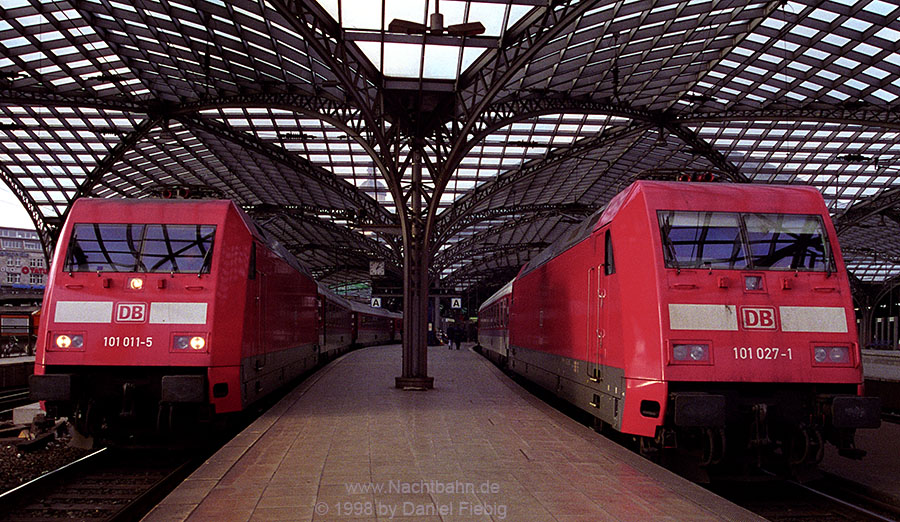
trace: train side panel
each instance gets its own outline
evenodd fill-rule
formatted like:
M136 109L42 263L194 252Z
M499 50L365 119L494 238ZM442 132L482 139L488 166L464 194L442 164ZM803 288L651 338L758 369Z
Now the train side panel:
M645 218L643 195L637 191L624 193L620 203L605 214L594 237L597 244L602 246L602 268L598 267L600 294L591 305L599 308L601 337L598 341L600 356L600 400L605 402L592 401L599 408L600 418L622 431L648 436L652 436L664 413L665 401L661 402L659 418L633 414L640 411L635 406L650 398L665 397L666 391L660 354L661 335L658 286L654 275L659 258L653 245L650 226Z
M619 430L633 429L652 435L659 421L638 421L638 426L625 413L626 390L638 397L651 393L665 395L665 385L660 385L662 372L658 350L660 337L657 289L653 276L653 260L646 219L634 219L642 213L639 195L628 193L620 196L611 203L604 217L617 216L579 242L561 252L550 261L517 278L513 284L510 324L510 368L552 391Z
M393 328L392 318L386 315L381 315L375 312L363 312L357 312L357 331L356 344L363 346L369 346L386 343L391 341L391 335Z
M321 311L319 338L320 352L322 359L329 359L349 349L352 343L353 332L352 319L352 314L349 303L330 294L320 293Z
M317 285L307 274L300 273L275 251L257 244L254 267L250 267L249 256L244 256L248 263L235 263L235 286L246 286L251 299L245 314L245 328L243 356L241 360L241 388L244 406L260 398L311 368L318 362L317 343ZM225 314L223 320L241 324ZM222 309L228 309L226 300L222 305Z
M509 357L509 316L512 286L512 282L509 282L483 304L478 310L478 343L476 347L481 353L497 364L506 367Z

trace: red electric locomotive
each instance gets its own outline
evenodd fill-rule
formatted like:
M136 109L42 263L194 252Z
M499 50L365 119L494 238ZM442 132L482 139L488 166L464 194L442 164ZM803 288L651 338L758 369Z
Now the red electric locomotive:
M320 287L294 257L257 227L230 201L202 200L134 200L82 199L75 202L60 237L44 299L45 316L39 332L34 376L30 382L33 398L45 401L49 415L67 415L81 434L126 434L167 432L186 419L210 419L219 414L241 411L312 367L349 348L352 342L351 305Z
M855 428L876 428L880 422L879 399L862 397L862 374L849 283L832 224L820 193L814 188L647 181L637 181L570 234L549 247L521 269L514 281L486 302L479 311L479 341L485 352L511 369L579 407L616 430L636 436L644 453L658 455L662 449L679 448L697 454L701 465L745 462L748 455L775 457L800 469L821 460L825 439L838 446L844 455L859 458L865 453L853 447Z

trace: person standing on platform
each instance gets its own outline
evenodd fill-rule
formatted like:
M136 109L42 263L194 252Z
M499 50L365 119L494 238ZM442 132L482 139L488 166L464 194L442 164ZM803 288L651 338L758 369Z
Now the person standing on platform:
M459 350L463 335L462 328L458 325L454 323L451 327L450 333L451 339L451 343L455 345L457 351Z

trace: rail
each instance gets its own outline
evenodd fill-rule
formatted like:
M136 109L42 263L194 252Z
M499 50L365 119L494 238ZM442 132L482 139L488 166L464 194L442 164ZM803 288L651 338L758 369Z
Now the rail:
M18 387L16 388L11 388L0 391L0 418L4 414L11 412L15 408L33 402L30 398L30 395L28 387Z
M139 519L194 470L202 462L203 454L174 451L169 449L139 450L125 450L104 448L0 495L0 519L11 521L86 519L114 521Z
M793 522L799 520L871 522L896 522L899 512L897 507L884 500L868 495L863 487L850 481L827 474L806 484L764 470L763 475L754 481L738 480L714 482L706 485L707 489L732 502L773 522Z

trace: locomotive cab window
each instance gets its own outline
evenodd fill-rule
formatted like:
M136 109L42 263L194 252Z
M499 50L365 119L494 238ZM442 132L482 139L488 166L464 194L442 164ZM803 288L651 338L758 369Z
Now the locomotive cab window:
M821 217L817 215L729 213L714 212L659 211L658 215L666 268L694 268L727 269L830 271L834 271L834 261Z
M739 215L734 213L669 211L658 213L664 251L666 268L709 268L744 269L748 267L744 243L741 234Z
M210 271L212 251L216 227L212 225L183 225L161 224L145 225L127 224L75 224L66 255L63 271L74 272L115 272L206 273Z
M833 262L821 218L813 215L761 214L745 214L744 219L750 248L751 262L756 269L827 271L833 271Z

